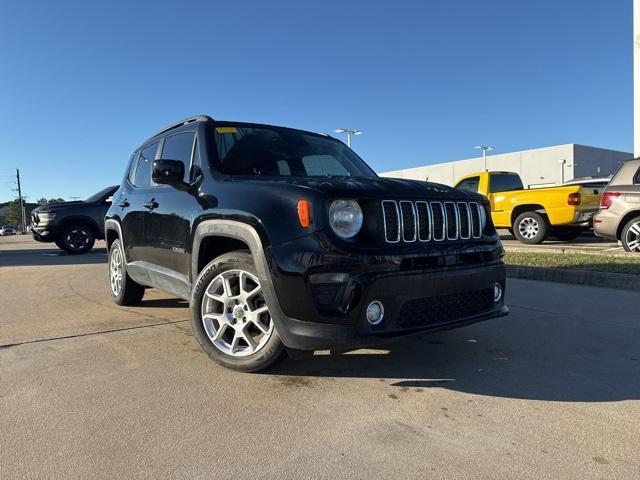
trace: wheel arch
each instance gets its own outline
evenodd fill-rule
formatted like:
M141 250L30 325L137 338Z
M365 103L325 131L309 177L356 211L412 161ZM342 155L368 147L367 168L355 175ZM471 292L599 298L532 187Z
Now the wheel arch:
M62 230L70 225L76 224L86 226L90 228L93 232L96 238L97 239L102 237L101 230L93 218L86 216L74 216L70 217L66 217L61 220L57 228L58 231L62 232Z
M107 251L110 251L112 245L115 240L119 239L123 242L122 232L121 227L118 221L114 219L105 219L105 237L107 245Z
M236 250L248 250L254 258L256 265L260 260L264 271L259 272L260 276L268 275L266 260L261 237L253 226L240 221L217 219L201 221L195 230L192 248L191 269L192 281L194 282L199 273L209 261L218 256Z
M623 230L628 222L635 218L640 218L640 209L636 209L628 212L621 218L618 224L616 231L616 235L617 239L621 239Z
M511 218L511 225L514 226L516 218L523 213L531 211L547 216L546 210L544 206L540 204L527 204L523 205L519 205L515 207L512 211Z
M196 285L198 276L202 272L198 271L199 254L205 238L212 237L226 237L245 244L253 258L258 278L262 286L265 297L280 337L285 345L289 346L294 342L293 337L284 326L283 322L286 317L277 298L270 271L265 251L268 244L264 243L258 231L254 226L240 221L223 219L211 219L200 222L195 230L192 248L191 263L192 285Z

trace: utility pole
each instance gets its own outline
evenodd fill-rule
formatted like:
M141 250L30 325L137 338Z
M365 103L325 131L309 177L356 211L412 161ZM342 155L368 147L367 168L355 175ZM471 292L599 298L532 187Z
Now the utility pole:
M18 192L19 202L21 217L21 231L24 233L26 230L25 213L25 209L23 201L23 199L21 191L21 186L19 169L16 169L17 185Z
M634 157L640 157L640 0L633 0L633 79L634 125Z

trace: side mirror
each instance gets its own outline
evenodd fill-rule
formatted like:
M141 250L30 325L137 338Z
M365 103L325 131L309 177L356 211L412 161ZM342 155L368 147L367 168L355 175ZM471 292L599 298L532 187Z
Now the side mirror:
M153 182L157 184L177 185L183 183L185 168L184 164L181 160L159 159L153 162L152 177Z

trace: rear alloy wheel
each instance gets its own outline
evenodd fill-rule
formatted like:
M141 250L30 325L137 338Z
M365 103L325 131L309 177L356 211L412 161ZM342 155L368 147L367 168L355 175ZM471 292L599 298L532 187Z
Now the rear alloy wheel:
M60 243L55 242L65 251L71 254L82 254L91 250L95 242L95 235L92 228L86 226L81 224L79 225L72 224L64 228L61 233Z
M514 235L521 243L530 244L537 244L541 243L546 239L548 228L547 219L542 215L533 211L530 211L519 214L514 223Z
M233 252L219 257L207 265L200 274L196 282L191 302L192 329L201 346L211 359L228 368L249 372L263 370L279 359L285 350L279 337L251 256L244 252Z
M624 250L628 252L640 253L640 217L636 217L627 223L624 228L622 232L621 240Z
M109 281L112 297L114 302L119 305L128 306L139 304L143 297L145 292L145 287L137 283L129 277L126 271L126 265L122 245L119 239L116 239L111 246L108 260L109 268L108 272L109 276Z

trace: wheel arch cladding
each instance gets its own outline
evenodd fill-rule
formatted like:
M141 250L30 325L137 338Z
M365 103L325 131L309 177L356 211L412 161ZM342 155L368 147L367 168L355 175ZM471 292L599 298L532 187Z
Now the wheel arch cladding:
M511 221L512 225L513 225L517 217L523 213L531 211L538 213L546 217L547 213L543 205L537 204L528 204L526 205L520 205L515 207L512 212L511 217Z

